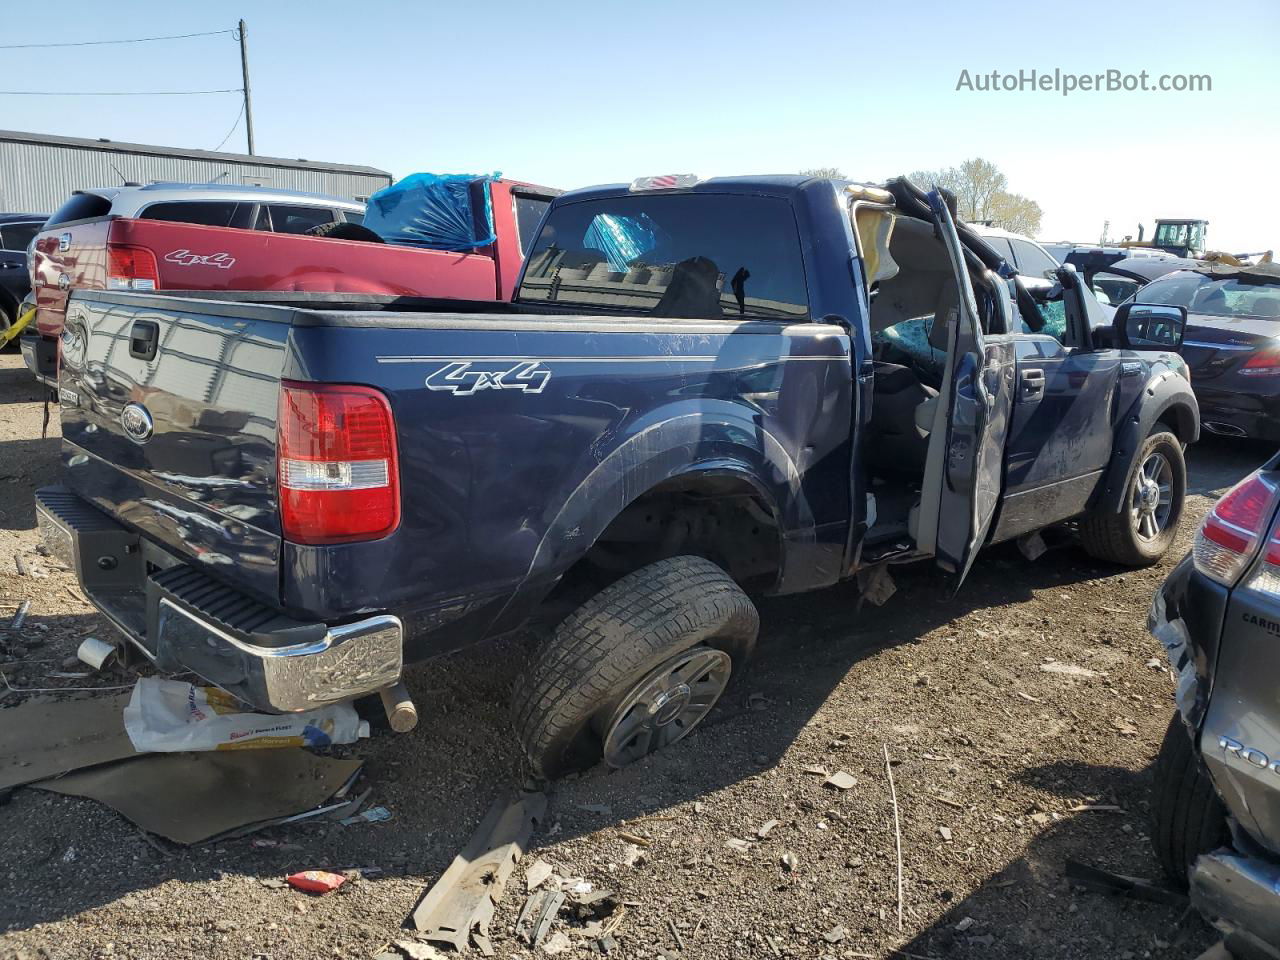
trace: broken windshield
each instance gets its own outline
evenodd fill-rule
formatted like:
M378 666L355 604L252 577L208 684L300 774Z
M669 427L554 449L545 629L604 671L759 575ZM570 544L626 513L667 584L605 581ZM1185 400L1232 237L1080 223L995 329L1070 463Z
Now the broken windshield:
M516 300L598 309L613 309L655 317L804 320L808 315L808 298L797 226L789 204L780 198L718 194L678 194L674 195L630 195L564 204L552 210L534 245Z

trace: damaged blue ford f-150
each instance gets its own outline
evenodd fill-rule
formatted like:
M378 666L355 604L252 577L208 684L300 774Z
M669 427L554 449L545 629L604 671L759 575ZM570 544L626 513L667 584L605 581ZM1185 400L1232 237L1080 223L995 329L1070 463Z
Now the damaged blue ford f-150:
M84 291L71 298L61 344L60 392L65 464L63 485L38 491L38 514L49 548L75 568L88 596L159 669L190 669L262 710L292 711L388 688L405 666L516 629L556 596L580 600L534 657L513 698L514 724L536 772L551 776L601 760L620 766L683 736L708 713L753 648L759 620L748 593L797 593L928 557L962 581L982 546L1075 520L1086 550L1123 565L1153 562L1171 545L1185 494L1184 446L1198 438L1198 410L1177 351L1186 314L1180 307L1126 305L1109 324L1068 267L1039 285L1021 277L953 214L951 198L898 180L881 187L794 176L710 179L671 175L563 194L544 216L511 304L321 294L155 295Z

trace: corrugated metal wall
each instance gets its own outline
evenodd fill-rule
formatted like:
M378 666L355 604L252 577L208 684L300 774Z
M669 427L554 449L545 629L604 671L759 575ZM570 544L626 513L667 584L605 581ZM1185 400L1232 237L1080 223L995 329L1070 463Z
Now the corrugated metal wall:
M156 181L247 184L330 194L348 198L366 198L389 183L388 177L305 168L298 169L221 160L142 155L60 145L36 144L0 140L0 212L54 212L75 189L119 185L123 179L144 184Z

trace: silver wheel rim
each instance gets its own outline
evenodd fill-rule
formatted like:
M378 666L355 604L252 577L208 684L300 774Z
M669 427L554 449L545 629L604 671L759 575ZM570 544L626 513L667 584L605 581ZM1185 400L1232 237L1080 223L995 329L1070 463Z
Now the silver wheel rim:
M1130 517L1132 526L1139 539L1149 542L1159 538L1166 530L1173 508L1173 470L1169 459L1162 453L1154 452L1144 460L1134 479L1130 497Z
M732 665L731 658L722 651L700 646L685 651L661 664L640 680L624 698L610 720L604 746L604 758L609 767L622 767L679 740L697 726L712 709L728 684Z

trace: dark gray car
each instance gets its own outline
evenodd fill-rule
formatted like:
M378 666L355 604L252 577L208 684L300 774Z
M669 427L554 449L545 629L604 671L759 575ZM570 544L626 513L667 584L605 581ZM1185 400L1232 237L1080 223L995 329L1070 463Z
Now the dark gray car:
M1165 647L1178 676L1176 710L1157 761L1153 804L1155 849L1171 879L1190 886L1193 902L1241 948L1238 955L1280 958L1280 534L1280 460L1277 456L1222 497L1197 533L1193 552L1171 573L1153 601L1150 629Z
M0 215L0 333L8 329L17 319L20 305L30 290L30 283L27 267L27 247L48 218L48 214L33 214L10 213Z

